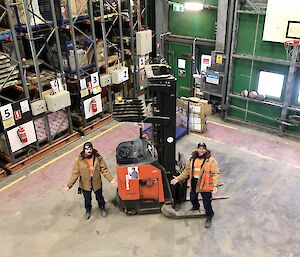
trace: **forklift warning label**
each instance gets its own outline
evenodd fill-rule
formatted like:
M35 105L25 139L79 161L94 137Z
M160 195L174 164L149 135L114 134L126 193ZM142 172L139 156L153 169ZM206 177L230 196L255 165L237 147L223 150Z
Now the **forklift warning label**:
M129 177L130 176L126 175L126 189L128 192L130 188L129 185Z
M139 177L139 175L138 166L134 167L128 167L127 169L128 173L127 177L128 175L129 179L138 179Z

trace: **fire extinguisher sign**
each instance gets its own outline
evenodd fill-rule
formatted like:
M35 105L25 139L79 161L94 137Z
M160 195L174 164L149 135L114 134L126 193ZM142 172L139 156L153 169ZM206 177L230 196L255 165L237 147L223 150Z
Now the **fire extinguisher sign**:
M22 118L21 111L19 110L15 111L14 110L14 114L15 120L18 120Z
M26 146L31 144L37 141L37 139L34 125L33 121L29 121L9 130L7 130L7 134L9 142L10 148L13 153L25 147Z

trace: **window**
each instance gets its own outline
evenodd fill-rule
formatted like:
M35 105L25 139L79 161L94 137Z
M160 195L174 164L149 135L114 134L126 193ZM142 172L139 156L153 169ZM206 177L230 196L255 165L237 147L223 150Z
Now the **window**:
M259 94L263 94L267 96L272 97L280 98L283 86L284 79L284 75L276 73L261 71L260 70L259 77L258 88L258 92Z

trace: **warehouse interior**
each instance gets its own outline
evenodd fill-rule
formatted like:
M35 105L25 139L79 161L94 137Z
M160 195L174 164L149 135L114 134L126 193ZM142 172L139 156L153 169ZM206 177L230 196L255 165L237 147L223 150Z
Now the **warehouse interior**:
M300 256L299 194L300 148L300 6L297 0L277 1L273 0L22 0L0 0L0 195L1 203L0 214L1 256L184 256ZM212 195L212 204L215 214L209 227L200 194L200 211L191 211L189 180L175 184L171 181L190 168L188 161L202 142L217 162L220 175L216 191ZM86 218L83 197L78 190L78 182L64 190L74 169L74 161L83 150L84 142L90 142L103 158L114 180L101 176L107 216L98 208L94 193L90 216ZM138 170L137 178L131 177L131 168Z

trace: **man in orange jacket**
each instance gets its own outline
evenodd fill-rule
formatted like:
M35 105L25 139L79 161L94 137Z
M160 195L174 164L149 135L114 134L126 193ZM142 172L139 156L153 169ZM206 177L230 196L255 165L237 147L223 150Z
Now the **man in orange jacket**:
M214 157L211 156L211 152L207 148L205 143L199 143L195 152L193 152L190 163L187 167L179 176L175 177L171 180L171 184L174 185L188 178L189 178L188 185L191 188L190 199L193 206L192 210L199 210L200 206L198 199L198 195L200 191L202 197L207 219L205 225L206 228L210 228L211 224L212 218L214 214L211 203L212 193L217 193L217 187L219 183L219 171L218 167L217 162Z

